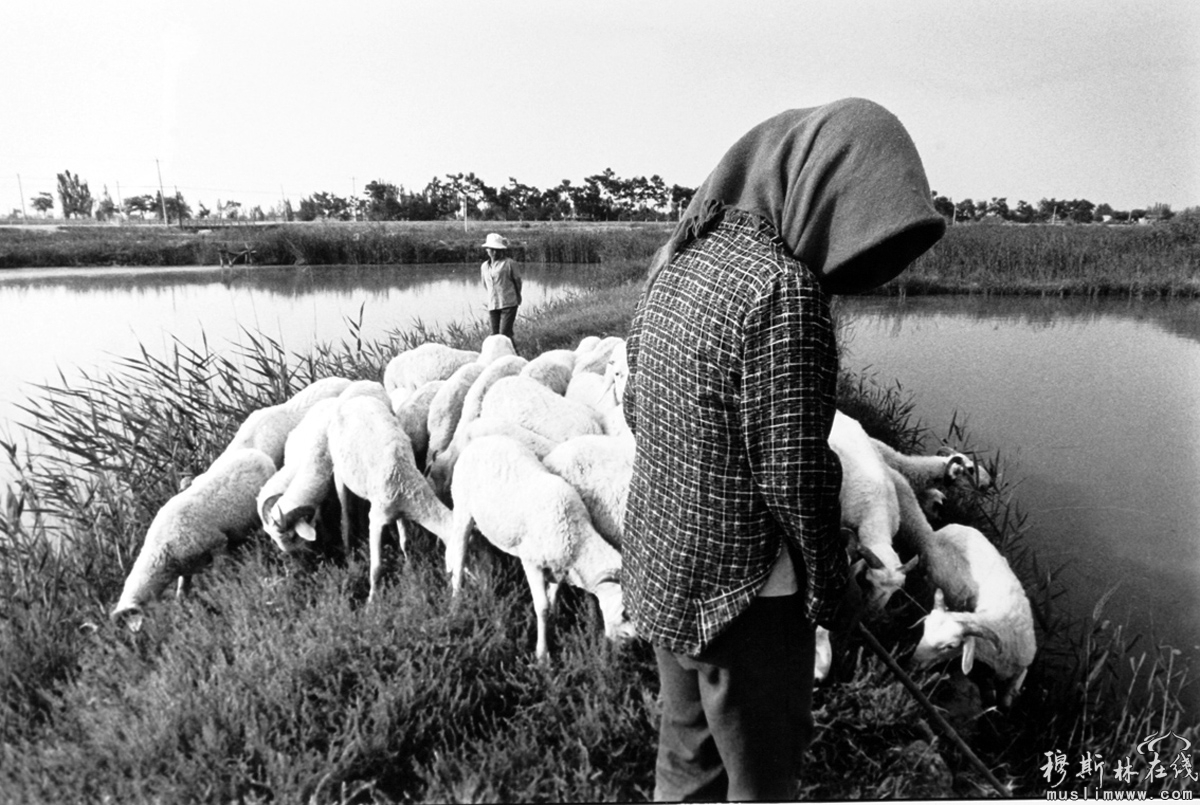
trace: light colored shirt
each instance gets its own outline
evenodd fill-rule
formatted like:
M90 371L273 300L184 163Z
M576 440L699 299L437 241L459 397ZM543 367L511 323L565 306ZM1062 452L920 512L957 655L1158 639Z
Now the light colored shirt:
M521 279L516 269L516 262L509 258L501 258L493 262L486 260L481 263L481 278L487 294L487 306L489 311L518 306L521 300Z

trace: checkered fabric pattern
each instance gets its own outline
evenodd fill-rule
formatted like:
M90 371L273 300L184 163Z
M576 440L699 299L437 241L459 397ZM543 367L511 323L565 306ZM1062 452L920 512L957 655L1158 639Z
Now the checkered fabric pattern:
M631 378L624 399L626 418L636 434L637 450L623 538L623 582L626 604L641 635L670 650L695 656L749 605L764 584L786 540L804 563L796 577L807 579L807 613L817 623L828 622L843 594L848 562L839 530L841 466L827 443L835 408L838 363L827 297L809 270L792 258L770 224L756 216L731 209L719 224L679 252L640 301L627 343Z

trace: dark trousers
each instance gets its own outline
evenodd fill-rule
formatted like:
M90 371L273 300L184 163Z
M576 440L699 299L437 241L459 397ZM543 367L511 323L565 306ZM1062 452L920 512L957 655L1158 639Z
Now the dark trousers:
M795 799L798 791L800 761L813 733L812 696L815 631L805 618L802 593L778 598L759 598L696 658L655 647L661 686L662 714L656 770L655 801L769 800L776 801Z
M517 312L517 306L489 310L491 329L492 334L503 334L513 340L513 326Z

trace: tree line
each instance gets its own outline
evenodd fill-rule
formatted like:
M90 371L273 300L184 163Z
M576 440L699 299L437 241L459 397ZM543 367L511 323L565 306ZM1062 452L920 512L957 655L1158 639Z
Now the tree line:
M259 204L248 208L233 200L219 202L213 210L198 202L195 212L179 191L165 197L162 193L135 195L114 204L106 186L99 201L93 198L87 182L68 171L57 175L62 217L107 220L119 217L153 218L167 223L206 219L311 221L315 220L422 221L459 219L494 220L524 220L653 221L676 220L693 196L696 189L666 182L658 175L623 178L609 168L575 183L565 178L552 188L540 189L510 177L507 184L494 188L472 172L433 177L420 191L377 179L367 183L360 195L345 196L323 190L302 198L296 208L286 198L265 212ZM1085 199L1042 198L1035 206L1022 199L1012 206L1005 197L955 201L934 191L932 200L935 208L952 223L997 220L1016 223L1133 223L1143 220L1165 220L1174 216L1169 204L1157 203L1142 209L1118 210L1106 203L1097 204ZM45 217L54 207L54 197L47 191L30 198L34 210Z

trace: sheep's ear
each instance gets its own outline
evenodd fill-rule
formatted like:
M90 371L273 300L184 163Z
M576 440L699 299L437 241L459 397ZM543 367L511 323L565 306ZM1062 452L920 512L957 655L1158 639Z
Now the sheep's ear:
M964 634L972 637L976 637L988 640L996 650L1000 650L1001 646L1001 641L999 635L991 628L981 624L977 623L972 620L964 621Z
M301 522L309 521L313 519L315 515L315 507L308 505L304 505L296 508L278 518L278 524L281 530L286 529L296 529Z
M317 538L317 533L312 523L307 520L303 519L295 524L294 530L296 535L307 542L315 542Z
M270 521L278 522L278 518L272 516L272 511L283 494L276 494L264 501L260 510L260 518L264 524Z
M943 591L940 588L935 590L934 605L934 610L946 610L945 599Z
M859 544L858 549L861 556L870 568L877 570L883 569L885 566L883 562L869 547Z
M969 674L973 667L975 655L975 645L976 639L973 637L966 637L963 644L962 661L961 667L964 675Z
M901 571L908 575L919 563L920 559L919 554L915 555L901 566Z

